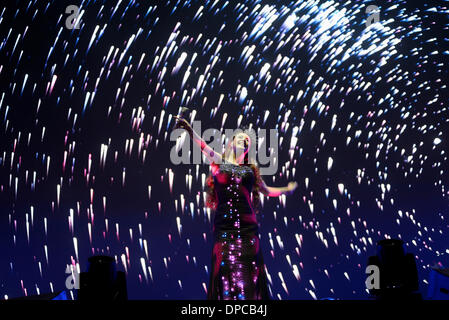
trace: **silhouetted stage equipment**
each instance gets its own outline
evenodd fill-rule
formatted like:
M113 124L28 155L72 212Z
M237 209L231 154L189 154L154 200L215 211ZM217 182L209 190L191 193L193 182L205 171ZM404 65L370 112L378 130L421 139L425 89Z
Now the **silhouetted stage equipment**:
M124 272L116 271L115 262L112 257L104 256L93 256L88 259L89 264L87 272L80 273L80 286L78 293L77 300L127 300L126 277Z
M444 269L432 267L430 271L429 279L428 294L428 298L432 300L449 300L449 269Z
M380 283L380 287L376 289L369 289L370 293L380 300L387 299L422 299L421 295L418 291L419 287L418 273L414 256L410 253L405 253L403 241L396 239L385 239L377 242L377 255L369 257L368 261L368 265L375 265L379 267Z

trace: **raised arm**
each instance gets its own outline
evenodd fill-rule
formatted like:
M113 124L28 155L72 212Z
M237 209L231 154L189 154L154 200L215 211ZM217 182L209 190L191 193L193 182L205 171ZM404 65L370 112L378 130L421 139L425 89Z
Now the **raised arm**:
M298 185L297 182L289 182L287 186L285 187L271 187L267 186L265 182L261 179L260 178L259 186L261 193L265 195L266 196L273 197L277 197L283 194L291 194L296 189Z
M201 137L198 133L196 133L188 122L188 121L183 118L177 116L173 116L177 121L175 129L176 128L182 128L186 130L189 134L191 139L199 146L202 152L208 159L210 163L221 163L222 159L221 154L214 151Z

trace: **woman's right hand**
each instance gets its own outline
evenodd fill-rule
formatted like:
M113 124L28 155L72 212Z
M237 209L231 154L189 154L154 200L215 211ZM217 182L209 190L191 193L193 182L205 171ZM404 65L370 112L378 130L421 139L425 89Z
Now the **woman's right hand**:
M179 128L187 130L190 133L194 132L191 126L187 120L181 117L177 116L172 116L177 120L174 128L177 129Z
M211 163L222 163L222 158L220 154L216 152L209 146L207 144L201 137L197 132L195 132L189 122L181 116L172 116L176 119L176 123L173 129L181 128L185 130L189 133L190 137L198 146Z

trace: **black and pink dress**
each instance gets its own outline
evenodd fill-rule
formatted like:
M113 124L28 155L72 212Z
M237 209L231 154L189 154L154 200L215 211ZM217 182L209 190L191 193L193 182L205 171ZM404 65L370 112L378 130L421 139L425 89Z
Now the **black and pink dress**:
M250 195L255 182L255 174L249 165L238 165L225 162L220 164L218 170L214 176L214 185L217 197L217 206L215 212L213 231L214 235L214 243L209 287L208 292L208 299L223 300L253 300L270 299L266 274L259 240L257 219L251 203Z

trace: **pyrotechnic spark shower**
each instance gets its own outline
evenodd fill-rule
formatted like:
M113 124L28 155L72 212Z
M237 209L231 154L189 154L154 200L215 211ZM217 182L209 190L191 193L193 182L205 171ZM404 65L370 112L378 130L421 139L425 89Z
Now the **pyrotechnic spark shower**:
M417 258L424 287L429 266L448 260L448 165L447 158L449 1L422 3L417 8L403 1L379 2L380 21L366 27L368 1L179 1L80 1L79 28L67 29L64 1L22 1L16 6L0 6L0 185L1 297L11 297L65 289L66 265L84 267L90 254L110 254L127 274L131 298L204 298L209 277L211 212L204 205L204 180L209 171L207 164L175 165L170 162L170 131L181 106L194 110L189 120L201 120L204 128L231 128L251 123L255 128L279 129L279 171L266 182L275 185L293 179L300 184L293 198L264 199L260 217L261 240L271 292L275 299L363 298L367 294L364 285L364 264L380 238L401 238Z

